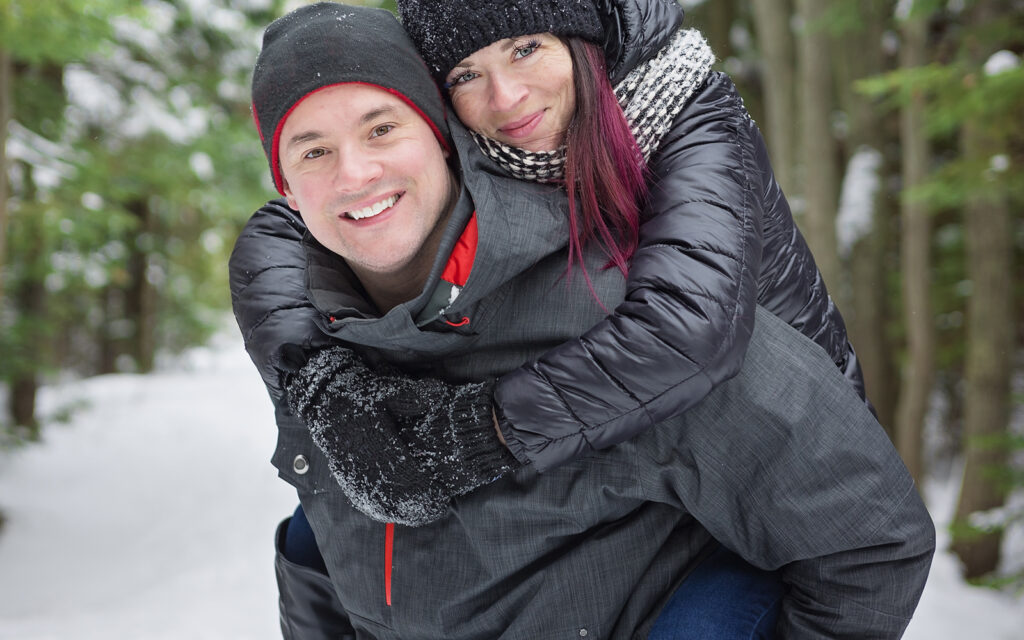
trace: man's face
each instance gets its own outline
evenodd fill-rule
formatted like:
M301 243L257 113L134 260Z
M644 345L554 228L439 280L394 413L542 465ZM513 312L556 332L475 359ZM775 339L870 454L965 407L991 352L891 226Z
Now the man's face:
M279 158L289 205L301 213L312 235L322 244L345 259L357 274L407 275L410 269L430 268L453 196L453 183L444 152L428 124L407 103L380 88L357 84L343 84L322 89L300 102L287 119L281 132Z

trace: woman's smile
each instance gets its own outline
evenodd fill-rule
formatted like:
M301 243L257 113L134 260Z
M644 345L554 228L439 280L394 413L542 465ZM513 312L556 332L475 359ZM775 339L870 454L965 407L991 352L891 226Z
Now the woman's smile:
M498 129L501 133L513 139L520 139L528 137L541 123L545 115L545 110L540 110L503 126Z

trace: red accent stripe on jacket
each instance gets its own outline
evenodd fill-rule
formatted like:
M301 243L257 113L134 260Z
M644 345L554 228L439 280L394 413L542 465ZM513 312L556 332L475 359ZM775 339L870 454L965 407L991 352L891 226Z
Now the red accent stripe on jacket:
M459 287L465 286L473 266L478 240L477 218L475 210L464 231L453 248L451 255L440 278Z
M392 602L391 597L391 586L392 564L393 553L394 523L387 523L385 529L385 594L387 606L391 606Z

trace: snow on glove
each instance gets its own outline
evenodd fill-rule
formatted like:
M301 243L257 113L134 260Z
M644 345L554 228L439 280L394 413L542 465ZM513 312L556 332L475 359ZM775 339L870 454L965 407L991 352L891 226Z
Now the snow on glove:
M355 508L375 520L419 527L444 517L450 500L489 482L520 465L498 439L492 418L493 381L457 385L430 378L416 379L392 370L372 371L349 348L333 347L319 351L288 380L288 401L294 413L306 423L314 441L327 457L331 473Z

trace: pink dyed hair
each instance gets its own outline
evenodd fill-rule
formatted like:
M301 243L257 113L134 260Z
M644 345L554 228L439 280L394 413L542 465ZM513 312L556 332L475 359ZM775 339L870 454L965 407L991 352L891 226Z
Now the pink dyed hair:
M628 273L628 263L637 248L640 209L647 200L646 165L641 151L617 100L607 74L604 53L599 45L574 37L564 39L572 57L576 104L575 113L567 132L565 182L569 199L569 223L570 227L569 258L570 273L574 262L579 264L590 284L583 262L582 249L589 241L598 240L610 259L604 268L618 267L624 275Z

